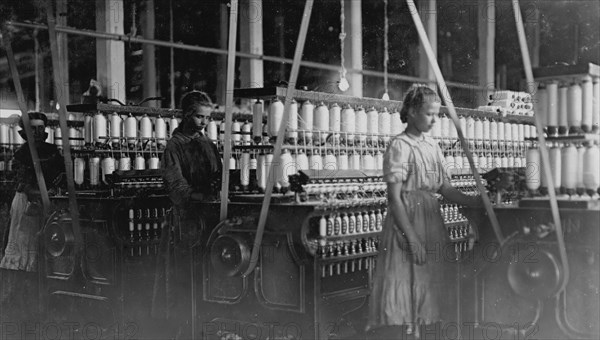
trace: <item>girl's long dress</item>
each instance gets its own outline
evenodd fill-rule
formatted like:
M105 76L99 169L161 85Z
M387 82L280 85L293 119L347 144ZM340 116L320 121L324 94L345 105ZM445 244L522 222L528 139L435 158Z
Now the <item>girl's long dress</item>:
M454 319L456 270L454 253L449 244L447 234L440 212L440 207L437 199L433 194L438 191L446 175L441 150L435 141L428 137L418 139L402 133L393 139L384 156L384 181L389 182L402 183L401 198L412 225L427 249L427 262L423 265L413 264L411 257L400 245L401 231L394 223L390 207L385 220L370 300L368 328L387 326L430 324L441 321L450 321Z

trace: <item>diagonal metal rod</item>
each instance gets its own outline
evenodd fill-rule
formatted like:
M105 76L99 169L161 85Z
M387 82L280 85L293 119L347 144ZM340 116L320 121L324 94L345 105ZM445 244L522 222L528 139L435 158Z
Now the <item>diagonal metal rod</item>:
M274 169L280 157L287 124L289 117L288 117L293 96L300 67L300 63L302 56L314 0L308 0L306 1L296 47L292 68L286 94L283 117L280 123L273 154L273 160L269 165L267 173L267 181L265 190L265 194L261 209L256 233L249 265L243 276L247 276L253 271L256 266L261 246L272 193L275 180Z
M19 75L17 68L10 37L10 32L4 31L2 37L7 55L9 66L13 80L23 123L27 139L28 148L33 162L35 174L37 179L42 201L44 220L48 215L50 204L49 197L46 184L44 179L38 154L34 139L33 133L30 124L27 107Z
M537 132L538 142L542 163L542 171L548 180L547 182L550 201L551 212L556 229L557 239L561 261L564 268L564 279L562 283L562 289L565 289L569 276L569 267L564 238L555 190L551 169L546 141L544 136L543 125L539 114L534 114L534 120ZM529 51L526 39L519 2L518 0L513 0L512 4L522 57L527 83L532 94L537 88L537 84L534 79L533 74Z
M72 229L75 240L75 248L77 253L83 245L82 235L80 229L79 214L73 175L73 162L71 157L71 153L67 122L67 113L64 93L67 89L68 80L63 79L64 74L59 59L57 40L56 24L52 0L46 0L46 9L48 24L50 45L51 51L53 71L53 75L55 87L56 99L59 104L59 123L62 133L63 152L67 184L69 204L69 208L72 221Z
M226 97L225 122L225 127L223 163L220 212L220 220L222 221L227 218L228 206L229 180L229 160L231 157L231 136L233 101L235 74L235 64L237 36L238 6L238 0L232 0L231 5L229 23L228 55L227 64Z
M485 189L482 184L480 175L474 164L473 157L468 144L464 137L456 110L454 106L436 58L428 38L416 6L413 0L407 0L408 7L420 38L431 66L433 70L442 96L448 108L448 112L454 124L463 149L468 160L475 179L477 188L481 194L483 202L496 237L502 246L504 238L490 200L486 193Z

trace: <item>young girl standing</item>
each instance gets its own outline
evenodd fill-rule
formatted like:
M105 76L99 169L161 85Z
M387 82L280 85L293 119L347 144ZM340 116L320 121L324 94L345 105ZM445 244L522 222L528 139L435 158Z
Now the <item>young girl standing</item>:
M368 328L375 332L373 338L404 338L411 333L419 338L419 326L433 325L439 322L450 321L455 318L455 308L451 298L455 293L452 287L456 276L453 264L455 260L447 250L448 238L440 212L438 200L433 194L439 193L449 200L462 205L480 206L480 197L468 196L452 187L443 165L443 155L436 141L424 134L432 128L440 109L440 99L434 91L424 86L412 86L404 98L401 119L408 125L403 133L393 138L384 156L383 178L387 182L388 212L385 222L370 300Z

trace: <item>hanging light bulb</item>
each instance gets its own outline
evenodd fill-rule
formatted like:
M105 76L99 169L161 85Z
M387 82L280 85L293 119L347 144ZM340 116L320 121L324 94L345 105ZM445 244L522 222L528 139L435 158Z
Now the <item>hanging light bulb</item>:
M338 83L338 88L343 92L347 91L351 87L346 77L346 70L344 64L345 64L344 51L344 43L346 35L345 30L345 17L344 0L340 0L341 11L340 16L340 33L339 37L340 41L341 57L341 61L340 80Z
M347 91L348 90L350 86L348 81L345 76L342 75L339 82L338 83L338 88L343 92Z
M383 100L389 100L388 87L388 73L389 51L388 32L389 28L388 15L388 0L384 0L384 50L383 57L384 79L384 93L382 97Z

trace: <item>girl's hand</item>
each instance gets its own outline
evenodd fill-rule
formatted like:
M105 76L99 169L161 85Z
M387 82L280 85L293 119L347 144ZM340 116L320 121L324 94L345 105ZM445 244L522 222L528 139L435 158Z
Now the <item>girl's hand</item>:
M400 247L405 250L415 264L420 265L426 263L426 250L424 245L416 234L408 235L400 234L399 238L400 242Z
M422 265L426 263L426 250L424 244L417 238L419 237L416 237L412 240L409 239L408 246L409 246L408 251L410 256L412 256L414 263L418 265Z

